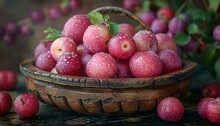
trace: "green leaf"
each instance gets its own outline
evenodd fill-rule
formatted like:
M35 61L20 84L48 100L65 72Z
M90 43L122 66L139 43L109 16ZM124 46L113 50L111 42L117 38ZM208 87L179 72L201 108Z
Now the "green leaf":
M179 46L183 46L187 44L188 44L191 39L191 36L187 35L183 32L179 32L181 33L177 33L174 37L174 39L177 45Z
M99 24L104 23L107 18L110 18L106 16L104 18L103 15L99 12L91 12L86 16L88 16L92 24Z
M44 39L42 40L46 42L48 41L52 41L56 39L61 37L62 35L61 31L58 30L50 27L48 27L45 31L44 29L44 33L47 33L48 34L46 38Z
M150 6L151 2L148 0L144 0L142 5L141 12L145 12L150 10Z
M193 24L189 24L188 27L188 33L191 34L199 34L205 36L204 32L199 28L197 24L191 23Z
M217 81L220 82L220 59L219 59L215 62L214 66L214 70L216 74Z
M163 0L155 0L151 1L157 6L160 7L168 6L168 2Z
M119 33L120 29L120 27L117 23L111 22L109 22L109 27L110 33L113 35L117 35L115 34Z
M209 45L202 51L201 55L203 60L207 61L211 60L214 56L216 52L216 45L215 44L211 44Z
M211 12L216 12L219 4L220 2L220 0L207 0L209 1L209 5L208 10Z
M69 0L62 0L61 4L60 5L61 8L64 8L68 6L69 4Z
M202 10L198 8L194 8L196 7L192 8L188 8L186 14L190 16L190 18L192 21L193 22L199 21L199 22L207 20L206 19L206 13Z

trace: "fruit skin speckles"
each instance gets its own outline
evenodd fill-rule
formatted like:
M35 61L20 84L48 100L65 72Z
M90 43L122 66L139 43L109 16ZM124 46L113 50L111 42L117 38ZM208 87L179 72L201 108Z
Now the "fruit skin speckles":
M180 57L177 53L177 52L174 51L170 49L163 49L165 50L160 50L162 51L158 52L159 57L162 62L163 66L162 65L163 69L162 67L162 73L167 73L175 71L181 68L182 66L182 61Z
M37 57L35 64L36 67L42 70L49 72L55 67L57 61L54 59L50 51L49 51L45 53L44 53Z
M205 109L207 118L208 120L215 124L220 124L220 102L216 100L212 100L214 101L210 101L206 107Z
M132 36L135 34L135 28L130 24L124 23L120 23L122 24L119 24L120 29L119 33L126 34L128 34Z
M206 97L208 98L204 98L201 100L200 101L198 105L198 112L199 116L205 119L207 119L206 112L206 106L207 106L209 102L214 100L214 98Z
M134 54L136 50L136 46L134 41L132 37L128 34L122 34L120 33L110 39L108 43L108 50L111 55L116 58L119 59L123 60L128 59Z
M34 55L36 59L40 54L50 51L50 49L52 42L42 42L38 44L35 48Z
M68 52L72 52L77 53L77 46L76 42L69 38L65 37L63 37L56 39L52 44L50 50L52 55L55 60L58 60L60 56L64 53Z
M98 25L90 25L86 30L83 37L83 43L89 52L94 53L103 52L107 52L108 49L107 44L107 43L110 39L111 38L111 34L109 30L106 26L101 24L96 24Z
M79 75L82 69L82 64L81 59L76 53L72 52L67 52L69 53L64 53L59 59L55 67L58 74L64 75L68 75L77 76Z
M32 94L19 94L21 95L17 96L14 102L14 109L15 111L20 117L25 118L30 118L36 115L39 109L39 104L38 100L36 96Z
M162 120L173 122L177 122L177 121L181 120L184 115L184 108L183 104L179 101L180 100L174 97L168 97L166 98L165 98L159 103L157 108L157 112L159 116Z
M163 33L160 33L155 35L158 41L158 51L165 49L171 49L175 51L177 51L177 46L173 38L171 37L167 34Z
M84 32L85 32L87 28L91 25L90 19L86 16L88 15L80 14L79 15L75 15L68 20L65 24L63 28L62 35L69 38L73 39L77 44L78 45L82 43L83 39Z
M86 68L86 72L88 76L88 77L105 78L111 78L116 76L117 74L117 65L116 61L110 54L102 52L101 52L94 54L91 60L87 63Z
M161 75L162 69L162 63L158 55L153 51L148 51L144 52L137 52L130 58L129 63L129 67L131 71L131 72L134 76L138 78L145 77L153 77Z
M147 30L141 30L137 32L133 37L134 40L136 44L136 47L137 51L153 51L157 52L158 46L158 41L154 34L151 32Z

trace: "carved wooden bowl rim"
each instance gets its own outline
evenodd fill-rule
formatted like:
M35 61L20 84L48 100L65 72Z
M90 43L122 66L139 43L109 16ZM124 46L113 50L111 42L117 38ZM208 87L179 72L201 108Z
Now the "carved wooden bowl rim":
M61 75L54 73L43 71L39 69L34 66L34 59L29 59L22 61L20 64L20 69L23 74L34 79L43 81L53 83L60 86L65 86L83 88L83 87L88 88L113 88L117 89L132 88L136 88L151 87L164 85L179 81L180 81L189 77L195 72L197 64L196 63L189 60L183 60L183 65L180 69L170 73L164 74L161 75L156 77L140 78L93 78L77 76L73 76Z

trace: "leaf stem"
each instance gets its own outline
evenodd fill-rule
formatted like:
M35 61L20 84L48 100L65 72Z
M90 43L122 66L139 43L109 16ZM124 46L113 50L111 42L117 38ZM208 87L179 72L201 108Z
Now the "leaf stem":
M185 7L187 5L185 1L176 12L175 15L178 15Z

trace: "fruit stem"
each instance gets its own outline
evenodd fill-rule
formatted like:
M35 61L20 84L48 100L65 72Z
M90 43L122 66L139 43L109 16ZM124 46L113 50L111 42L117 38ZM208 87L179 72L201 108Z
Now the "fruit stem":
M25 101L24 103L23 98L21 98L21 101L24 105L25 103Z
M175 15L178 15L185 7L187 5L185 1L179 8L176 12Z

